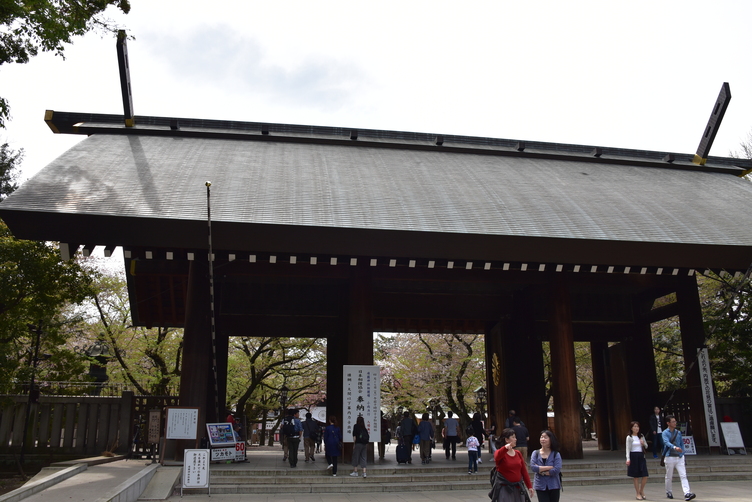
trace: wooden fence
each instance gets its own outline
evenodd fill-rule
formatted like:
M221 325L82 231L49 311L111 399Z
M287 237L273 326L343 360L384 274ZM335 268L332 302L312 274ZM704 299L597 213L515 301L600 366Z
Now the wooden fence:
M117 453L127 453L130 449L133 426L132 416L134 401L133 392L125 391L120 397L58 396L40 396L39 402L31 405L24 451L29 454L52 453L82 455L100 455L106 451ZM19 453L23 442L28 396L24 395L0 396L0 453Z

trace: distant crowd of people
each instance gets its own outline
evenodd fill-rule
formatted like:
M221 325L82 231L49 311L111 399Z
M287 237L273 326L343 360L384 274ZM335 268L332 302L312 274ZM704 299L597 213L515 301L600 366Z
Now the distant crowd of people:
M529 432L521 418L512 409L504 423L504 428L498 433L493 418L486 428L480 414L476 412L463 432L459 421L450 410L443 419L440 434L446 460L457 460L457 446L463 444L467 451L468 475L477 474L486 440L495 466L491 473L492 491L489 495L493 502L525 502L536 496L542 502L559 502L562 486L562 458L556 436L551 430L542 430L539 440L540 448L528 453ZM335 415L329 416L326 427L312 419L310 413L306 413L306 422L301 422L298 409L290 409L282 422L283 460L288 461L293 468L297 466L299 444L303 440L305 461L315 461L314 455L320 452L322 442L328 470L333 477L338 475L338 460L343 454L343 433ZM423 465L431 463L438 433L427 412L417 420L411 412L405 411L393 434L390 421L381 414L381 436L377 439L379 459L383 459L386 453L386 445L397 437L397 462L411 464L416 448ZM673 499L673 472L678 472L685 502L694 499L686 474L684 441L675 416L666 416L656 406L648 421L652 438L652 455L666 467L665 490L667 499ZM633 478L636 500L646 500L645 488L649 475L645 453L649 446L637 420L630 423L625 443L627 476ZM352 470L349 475L355 477L367 477L367 457L368 445L372 440L363 418L359 416L352 428L353 447L351 458ZM532 481L528 472L528 466L533 475Z

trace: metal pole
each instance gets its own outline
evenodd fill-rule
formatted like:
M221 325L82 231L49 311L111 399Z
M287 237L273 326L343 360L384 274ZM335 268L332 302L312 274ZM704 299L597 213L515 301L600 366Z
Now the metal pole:
M213 264L214 258L213 251L211 225L211 215L210 192L211 182L207 180L205 184L207 191L207 212L208 234L208 243L209 277L210 299L211 323L212 355L212 367L214 379L216 420L221 420L219 401L217 366L216 341L215 314L214 287L214 277Z

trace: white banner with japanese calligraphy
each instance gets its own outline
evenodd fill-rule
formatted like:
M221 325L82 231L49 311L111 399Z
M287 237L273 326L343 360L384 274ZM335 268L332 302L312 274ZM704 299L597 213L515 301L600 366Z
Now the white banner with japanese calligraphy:
M712 378L707 347L698 349L698 362L705 415L706 420L709 446L715 446L720 447L720 440L718 423L715 404Z
M358 416L363 416L366 427L369 432L371 442L378 442L381 434L380 427L380 367L373 365L344 365L343 370L343 442L353 442L352 431Z

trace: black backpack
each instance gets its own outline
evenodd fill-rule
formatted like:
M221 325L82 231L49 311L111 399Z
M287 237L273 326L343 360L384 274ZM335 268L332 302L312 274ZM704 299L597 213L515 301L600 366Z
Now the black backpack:
M366 428L362 427L358 429L357 436L355 440L356 443L367 444L370 442L370 437L368 432Z
M315 442L318 440L318 434L319 428L315 421L311 420L306 420L305 425L308 432L309 439Z
M282 434L286 436L295 436L296 434L295 429L294 418L290 416L284 418L282 428Z

